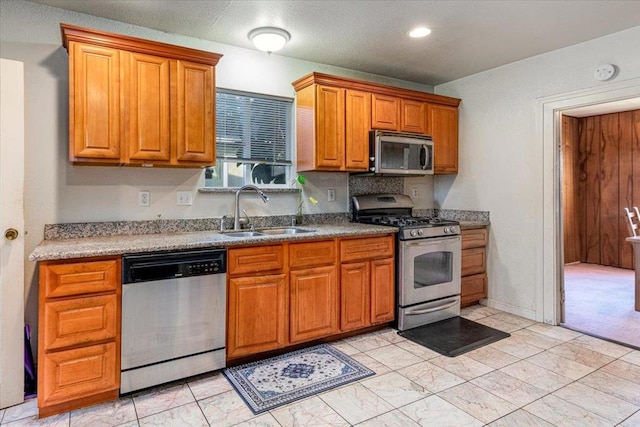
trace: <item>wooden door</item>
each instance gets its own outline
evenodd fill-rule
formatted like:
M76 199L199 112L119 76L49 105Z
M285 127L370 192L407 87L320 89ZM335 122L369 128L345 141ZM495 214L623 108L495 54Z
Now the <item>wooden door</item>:
M128 103L125 114L128 120L127 141L129 159L133 162L169 162L171 146L170 111L170 60L166 58L138 53L123 52L123 59L126 78L125 82Z
M344 89L322 86L318 85L316 91L316 167L320 169L329 170L339 170L344 169L344 157L345 149L344 145L345 135L345 112Z
M395 131L399 130L400 124L400 99L395 97L375 94L371 94L371 101L372 119L371 128L376 129L391 130Z
M345 127L346 131L345 140L345 169L349 171L366 171L369 167L369 135L371 115L371 95L366 92L351 90L346 90L346 98Z
M287 319L286 310L287 283L285 273L272 275L253 277L241 277L229 279L227 337L227 356L231 358L265 351L280 348L286 345L286 323Z
M431 135L433 139L434 149L434 173L439 174L458 173L458 111L457 107L434 104L428 104L427 109L427 133Z
M424 102L415 101L411 100L401 99L401 110L400 119L401 121L400 130L404 132L408 132L424 134L427 132L427 104Z
M176 90L172 113L172 137L174 141L176 162L199 163L206 165L215 165L215 67L181 60L171 61L175 71L172 75L173 84Z
M305 341L334 334L338 331L337 285L336 270L334 266L327 266L301 270L290 271L290 296L289 300L290 310L290 336L289 341L293 343Z
M69 89L70 115L69 119L70 139L70 161L95 161L103 163L120 163L121 143L121 134L120 51L116 49L89 45L70 41L69 46L70 63L69 76Z
M370 325L370 262L358 262L356 263L341 264L341 281L340 285L341 289L340 310L340 328L342 332L362 328Z
M370 311L372 324L391 321L395 316L395 273L394 266L395 262L394 258L388 258L384 259L376 260L371 261L371 306Z

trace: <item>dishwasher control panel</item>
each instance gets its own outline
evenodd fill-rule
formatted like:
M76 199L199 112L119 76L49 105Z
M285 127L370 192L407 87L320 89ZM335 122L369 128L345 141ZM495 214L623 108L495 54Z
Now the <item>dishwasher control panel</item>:
M122 278L124 283L131 283L183 278L188 277L226 273L226 250L222 249L193 250L177 252L151 253L124 255L122 261L123 271Z

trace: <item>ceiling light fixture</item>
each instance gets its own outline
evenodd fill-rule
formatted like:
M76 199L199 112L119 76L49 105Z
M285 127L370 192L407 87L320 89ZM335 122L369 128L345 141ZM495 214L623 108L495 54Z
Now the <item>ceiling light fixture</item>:
M409 36L413 38L419 38L424 37L430 34L431 30L425 27L419 27L415 28L409 32Z
M249 32L248 37L257 49L269 53L275 52L283 48L285 44L289 41L291 37L289 33L281 28L273 27L261 27L252 30Z

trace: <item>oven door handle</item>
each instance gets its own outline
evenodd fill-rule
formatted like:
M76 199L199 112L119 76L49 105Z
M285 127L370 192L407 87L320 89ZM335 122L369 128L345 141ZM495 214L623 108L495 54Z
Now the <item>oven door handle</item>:
M455 299L448 303L444 305L439 306L425 309L422 310L410 311L405 312L406 315L419 315L433 312L445 309L453 306L459 303L459 298L455 298Z

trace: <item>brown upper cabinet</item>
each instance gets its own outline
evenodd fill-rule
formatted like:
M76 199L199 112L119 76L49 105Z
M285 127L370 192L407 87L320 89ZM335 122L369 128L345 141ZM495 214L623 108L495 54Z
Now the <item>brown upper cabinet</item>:
M77 164L108 165L124 164L175 167L200 167L215 164L215 66L222 55L115 34L61 24L63 44L69 54L69 160Z
M435 174L458 173L458 108L460 99L328 75L314 72L292 83L296 92L296 125L297 167L299 171L341 171L364 172L369 170L369 130L379 129L426 134L431 134L434 140Z

